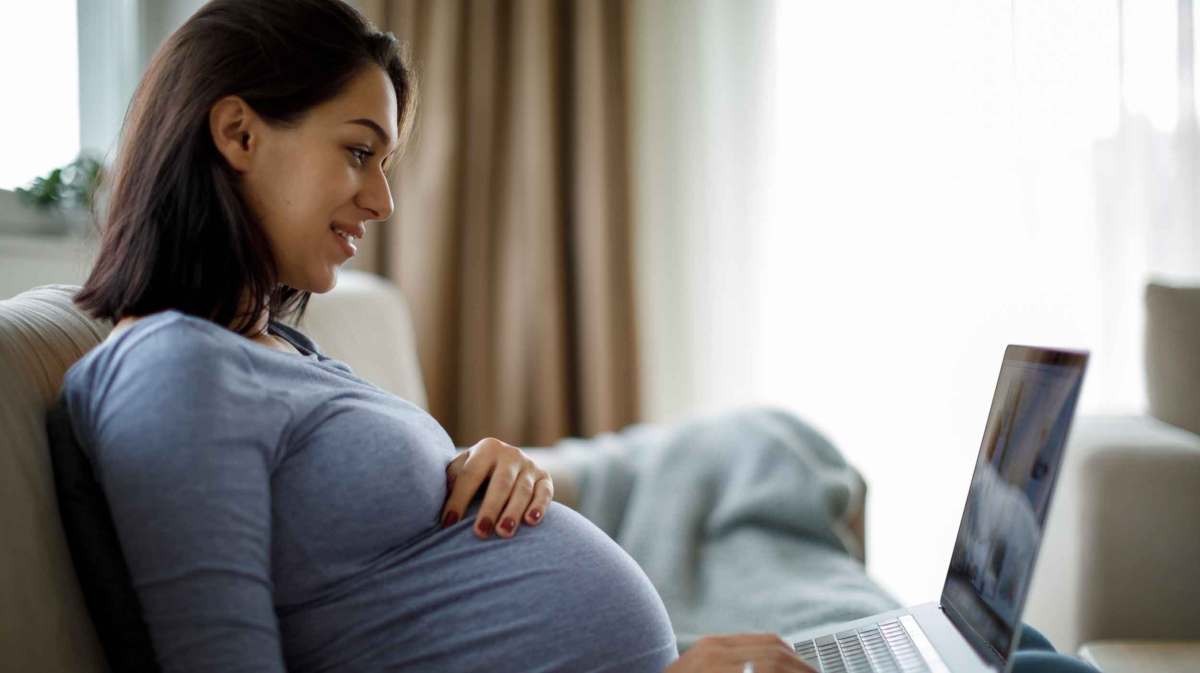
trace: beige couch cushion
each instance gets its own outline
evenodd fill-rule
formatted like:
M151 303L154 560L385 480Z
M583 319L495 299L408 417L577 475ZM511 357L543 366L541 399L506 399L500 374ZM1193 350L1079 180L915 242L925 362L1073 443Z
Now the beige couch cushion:
M59 518L44 423L46 409L57 393L66 369L107 335L109 325L85 318L71 303L76 286L57 285L37 288L0 303L0 433L0 539L4 540L0 560L0 669L18 671L103 671L107 669L92 625L88 617Z
M1145 349L1147 391L1150 416L1200 435L1200 287L1174 287L1151 282L1147 288L1145 296L1146 310Z

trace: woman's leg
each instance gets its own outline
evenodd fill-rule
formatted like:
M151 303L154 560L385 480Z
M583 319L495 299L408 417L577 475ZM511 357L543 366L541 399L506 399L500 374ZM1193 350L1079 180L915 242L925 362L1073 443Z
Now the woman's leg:
M1024 625L1018 643L1018 650L1012 657L1012 673L1100 673L1093 666L1073 657L1057 653L1052 645L1044 635L1028 625Z
M1013 656L1012 673L1100 673L1097 669L1085 662L1076 658L1054 652L1039 650L1031 651L1018 651Z

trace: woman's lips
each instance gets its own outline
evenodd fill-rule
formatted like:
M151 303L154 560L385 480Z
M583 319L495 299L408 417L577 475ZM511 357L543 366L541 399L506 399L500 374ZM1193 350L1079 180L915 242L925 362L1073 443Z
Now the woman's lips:
M335 237L344 254L348 257L352 257L355 256L357 250L353 242L349 236L336 229L331 229L331 235Z

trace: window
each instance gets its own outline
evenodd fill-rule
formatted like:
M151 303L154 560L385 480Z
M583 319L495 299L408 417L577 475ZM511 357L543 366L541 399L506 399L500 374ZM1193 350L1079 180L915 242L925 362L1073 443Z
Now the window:
M0 130L4 151L0 153L0 189L10 190L73 160L80 150L80 125L78 36L75 0L40 0L36 2L0 3L0 80L6 90L5 104L0 107Z
M866 0L854 4L778 2L772 215L761 229L762 322L739 350L756 354L760 396L815 420L866 477L875 499L897 505L874 515L868 541L879 581L908 603L939 592L962 501L1004 345L1018 343L1089 349L1094 354L1080 402L1080 413L1138 413L1145 407L1142 358L1142 295L1147 277L1193 282L1200 273L1200 212L1195 196L1200 179L1200 132L1193 106L1194 23L1191 0L1141 0L1116 4L1083 0L922 0L906 3ZM893 475L911 473L914 459L924 466L921 489Z

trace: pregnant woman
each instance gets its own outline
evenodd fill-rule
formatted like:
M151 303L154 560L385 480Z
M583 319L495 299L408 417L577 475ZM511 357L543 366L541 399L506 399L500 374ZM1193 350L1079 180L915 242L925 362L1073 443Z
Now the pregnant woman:
M554 500L553 480L520 450L491 439L458 453L444 430L425 411L366 382L280 319L303 311L310 293L328 292L371 222L386 220L394 208L386 177L413 123L415 84L391 34L380 34L340 0L216 0L203 7L159 49L139 86L125 121L99 256L75 302L92 316L117 322L112 334L66 373L62 401L107 499L157 658L165 671L678 671L807 670L777 636L753 635L707 638L680 659L662 600L635 562L594 525Z

